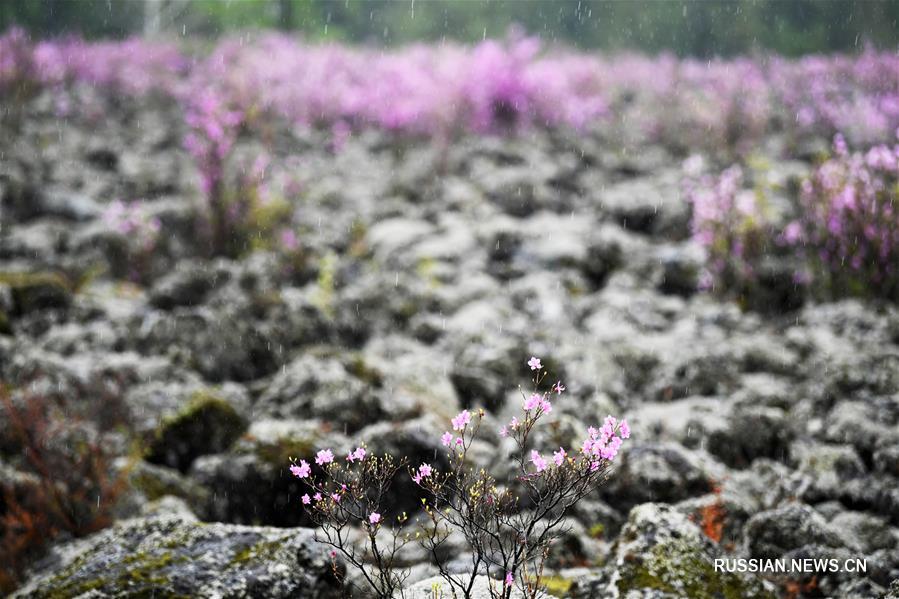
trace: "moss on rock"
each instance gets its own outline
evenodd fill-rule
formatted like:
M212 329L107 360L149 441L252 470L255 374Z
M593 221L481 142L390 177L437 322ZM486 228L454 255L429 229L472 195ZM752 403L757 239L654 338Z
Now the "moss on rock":
M184 471L188 468L195 458L201 455L225 451L237 440L246 429L248 423L234 408L231 404L217 396L211 391L195 391L185 407L176 414L164 419L158 426L146 452L147 462L165 465Z
M0 284L10 288L13 301L13 314L23 314L42 309L55 308L67 308L72 302L72 286L62 275L52 272L0 272Z
M613 584L620 594L647 589L678 597L689 597L693 599L736 599L747 597L774 599L775 595L760 578L739 573L717 572L714 567L714 559L720 556L720 550L685 516L666 505L648 503L634 508L619 538L615 565L616 571Z
M79 542L63 556L63 563L46 572L38 574L21 589L18 596L51 599L85 596L172 597L308 597L312 599L329 599L343 595L338 582L334 579L326 553L313 542L313 531L304 529L290 530L216 524L203 524L179 518L159 517L127 521Z

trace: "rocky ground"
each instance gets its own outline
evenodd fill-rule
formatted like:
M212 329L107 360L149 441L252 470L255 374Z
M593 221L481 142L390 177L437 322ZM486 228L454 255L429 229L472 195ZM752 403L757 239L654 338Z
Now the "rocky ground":
M207 259L197 246L195 173L179 144L183 133L168 108L150 104L97 121L60 120L36 100L20 131L2 141L0 168L3 223L0 244L0 376L11 388L50 397L119 456L133 487L119 502L115 526L73 543L59 542L20 592L27 597L148 595L339 597L337 584L311 538L287 460L324 444L341 449L363 439L371 448L433 459L447 418L463 407L484 406L497 426L515 413L526 357L536 354L568 387L553 413L573 432L613 414L627 417L634 431L608 484L574 513L566 540L553 555L549 593L575 597L896 597L899 560L899 312L892 306L848 300L780 312L775 288L770 311L750 311L695 291L702 257L689 240L689 206L680 198L681 159L656 146L626 148L607 132L579 136L537 132L513 138L467 137L444 148L367 131L332 152L326 135L272 127L265 142L276 164L288 164L301 190L291 200L303 250L302 264L287 269L278 252L260 250L236 259ZM121 238L99 218L106 205L116 199L144 198L164 229L146 280L125 284ZM715 573L713 557L866 557L868 572L765 576ZM810 167L805 161L772 159L771 174L787 191ZM406 561L425 596L435 570L413 551ZM0 431L0 465L12 480L20 457ZM491 433L477 454L486 466L499 465L498 437ZM414 510L414 488L399 485L394 506ZM98 422L113 415L126 425L103 428ZM239 151L253 152L259 141L243 139Z

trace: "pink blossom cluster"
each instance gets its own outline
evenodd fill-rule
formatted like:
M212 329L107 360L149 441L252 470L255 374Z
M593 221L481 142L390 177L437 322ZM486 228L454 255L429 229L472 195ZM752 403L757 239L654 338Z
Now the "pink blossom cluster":
M238 127L242 119L241 113L230 109L223 97L210 87L200 90L187 98L185 121L190 131L185 138L184 145L197 164L202 180L202 191L212 201L219 201L216 196L220 194L224 175L224 163L230 152L236 139Z
M743 169L738 165L732 165L717 176L705 175L688 176L685 185L686 198L692 207L691 224L692 239L705 251L706 268L700 275L700 288L707 289L717 287L723 291L740 289L754 280L756 275L756 266L768 247L767 243L771 237L771 225L764 204L756 190L744 189ZM698 164L687 164L684 169L688 171L698 168Z
M125 202L121 200L116 200L105 209L102 215L102 219L106 225L128 239L132 243L141 251L152 251L158 240L161 227L161 223L157 217L151 215L142 201Z
M602 56L543 46L539 40L513 31L504 41L486 40L473 46L445 44L376 51L334 44L315 45L276 33L222 40L204 57L190 57L175 44L134 38L119 41L87 42L72 37L33 43L18 29L0 36L0 90L11 81L28 79L65 95L73 84L130 96L157 93L183 99L203 89L214 89L227 105L247 115L276 115L298 125L330 127L338 146L353 129L369 127L442 138L463 130L480 133L520 130L529 127L588 127L601 122L677 147L750 151L764 133L783 130L795 136L845 134L855 143L886 142L899 123L899 54L868 49L857 56L808 56L798 60L764 57L705 61L629 54Z
M176 44L135 38L118 41L89 42L73 37L34 42L21 29L13 28L0 36L0 91L12 81L21 82L26 80L46 86L61 94L67 94L66 85L81 84L116 95L140 96L155 93L171 96L175 93L189 70L190 62Z
M394 131L443 136L460 129L482 132L510 130L533 125L583 126L608 112L595 60L573 55L541 54L541 45L536 39L514 34L504 42L488 40L471 48L456 45L416 46L375 53L345 46L304 44L288 36L267 34L252 43L229 39L220 44L201 68L228 92L237 105L267 110L298 124L335 126L336 135L353 127L372 126Z
M889 141L899 124L899 56L894 52L879 52L868 46L859 56L831 56L811 55L795 61L771 58L768 68L770 81L777 94L777 99L787 117L784 124L798 133L814 132L829 137L839 132L844 134L855 144L869 144Z
M801 212L798 219L788 224L781 235L784 242L807 253L812 273L837 294L871 293L899 299L899 184L899 144L874 146L866 151L850 153L842 137L837 135L834 145L834 156L820 165L802 185L800 197Z
M0 94L10 90L32 76L33 72L33 57L31 43L25 31L19 28L12 28L0 36Z

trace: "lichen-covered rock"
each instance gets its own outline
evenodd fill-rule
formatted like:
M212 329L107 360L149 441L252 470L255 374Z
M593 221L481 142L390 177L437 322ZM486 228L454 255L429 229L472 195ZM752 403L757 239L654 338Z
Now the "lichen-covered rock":
M754 558L779 558L787 552L808 545L819 545L836 548L844 546L844 542L836 530L819 514L812 508L806 505L795 503L757 514L748 521L744 531L748 553Z
M199 457L190 469L190 478L209 490L206 502L199 513L212 520L238 523L284 526L310 525L310 519L299 503L299 497L307 490L304 484L289 472L290 458L306 458L310 463L317 449L329 446L337 456L350 451L349 440L336 432L325 433L325 427L320 420L265 419L256 421L230 452ZM315 475L321 474L317 466L313 465Z
M610 576L610 587L606 589L595 589L596 595L611 594L626 595L633 591L644 593L649 590L666 594L660 596L687 597L694 599L736 599L744 597L771 598L775 596L766 583L749 575L714 570L714 559L721 556L720 550L684 515L672 508L661 504L644 504L633 508L619 537L614 563L609 566L615 570Z
M259 415L280 418L317 418L330 422L337 428L353 432L370 423L375 422L383 415L373 389L379 382L375 370L365 370L364 364L356 363L359 367L355 373L351 371L337 359L304 355L285 366L271 381L260 397L255 407ZM371 375L368 381L363 379L366 373Z
M755 459L761 457L783 460L789 452L789 443L795 435L794 428L783 409L756 406L741 406L727 417L725 426L708 432L707 437L707 447L709 452L718 457L730 467L746 467Z
M72 304L72 292L70 283L61 275L51 272L2 272L0 276L0 284L8 289L12 300L11 313L6 318L42 310L57 308L66 308Z
M601 490L602 497L613 507L627 509L635 505L651 501L665 501L674 502L705 494L711 491L715 472L707 470L702 460L675 444L639 444L633 443L623 455L615 473Z
M175 269L155 282L149 296L150 303L156 307L167 310L179 306L190 306L202 303L207 294L217 282L217 270L207 265L192 261L183 261L178 263Z
M248 423L232 404L218 396L213 390L194 391L189 397L188 402L176 413L162 419L150 441L146 453L147 462L165 465L185 471L199 455L218 453L228 449L246 429Z
M303 597L322 599L341 597L340 585L334 577L324 548L314 543L312 531L307 529L280 529L219 524L201 524L182 517L159 517L125 521L112 528L61 549L57 562L32 578L15 596L33 598L152 596L161 597Z
M176 362L197 371L208 380L216 382L226 380L245 381L254 380L273 373L282 362L281 348L276 342L278 326L274 323L262 323L254 321L245 311L236 306L223 310L213 310L202 306L176 309L172 312L151 312L135 323L131 336L137 349L145 354L167 354Z

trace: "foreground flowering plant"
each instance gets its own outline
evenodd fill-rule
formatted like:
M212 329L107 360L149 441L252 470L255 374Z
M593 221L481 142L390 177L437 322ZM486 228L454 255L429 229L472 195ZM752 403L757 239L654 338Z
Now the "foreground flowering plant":
M566 390L561 380L541 392L547 373L539 359L533 356L527 363L534 375L532 392L522 391L522 414L511 419L499 432L511 450L512 474L501 480L485 469L474 466L468 454L484 423L485 412L464 410L451 420L451 428L439 437L449 459L445 470L428 463L411 464L404 458L370 455L362 445L338 460L330 449L319 450L312 460L323 471L321 476L313 475L313 465L306 459L295 460L290 471L306 483L310 490L300 499L320 528L319 539L332 547L332 558L340 553L347 563L355 567L378 597L400 596L407 573L396 570L397 554L406 543L416 541L427 551L454 596L471 597L477 575L486 573L491 579L490 596L508 599L516 586L528 597L538 596L544 564L553 542L565 532L564 519L571 508L605 481L609 467L631 432L626 421L609 416L600 427L588 427L583 438L576 446L544 448L535 443L537 425L553 411L553 400ZM401 530L409 519L407 513L391 514L386 499L395 477L408 475L421 490L422 514L414 519L415 531ZM450 566L451 557L445 547L451 535L462 536L470 552L470 567L464 575ZM367 538L364 549L349 540L353 525L365 531Z

